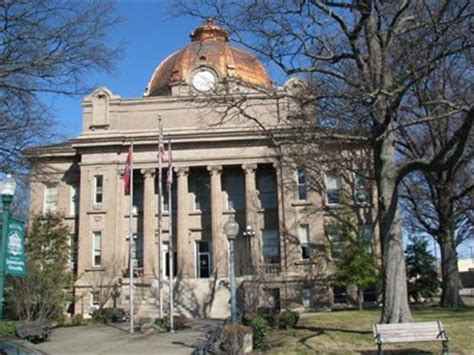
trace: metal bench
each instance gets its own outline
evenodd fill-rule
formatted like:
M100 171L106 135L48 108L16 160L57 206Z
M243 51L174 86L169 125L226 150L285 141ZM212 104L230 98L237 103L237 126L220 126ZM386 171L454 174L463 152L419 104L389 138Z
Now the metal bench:
M22 339L25 339L31 342L36 343L47 340L51 336L51 331L48 325L40 321L34 322L28 322L20 324L16 326L16 335Z
M391 324L376 324L373 326L373 330L375 341L378 347L378 354L383 355L383 344L394 343L425 342L437 341L442 342L443 350L443 354L449 354L449 339L440 321L436 322L403 323Z
M216 353L214 347L216 343L220 340L223 329L222 324L218 324L212 326L204 335L204 336L199 338L193 345L194 350L192 354L195 355L205 355L209 354Z

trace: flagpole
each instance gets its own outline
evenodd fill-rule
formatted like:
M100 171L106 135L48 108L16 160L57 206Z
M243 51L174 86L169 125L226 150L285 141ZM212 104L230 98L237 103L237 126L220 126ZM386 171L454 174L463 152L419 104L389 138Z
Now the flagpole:
M168 188L168 194L169 216L169 303L170 311L169 309L170 328L170 332L174 334L174 322L173 315L174 311L173 294L173 277L174 273L173 266L174 257L173 248L173 242L172 213L172 173L172 167L171 142L169 139L168 144L168 152L169 166L169 170L168 174L171 174L168 178L169 179Z
M163 278L162 271L162 258L163 254L162 249L162 220L163 216L162 183L162 158L163 140L161 114L158 114L158 132L159 136L158 157L158 244L157 271L157 294L156 296L159 303L159 318L163 318L163 297L162 282Z
M129 302L130 324L130 333L134 333L134 293L133 287L134 282L133 247L134 241L132 228L133 208L133 138L131 138L131 144L130 149L132 157L130 163L130 178L129 201Z

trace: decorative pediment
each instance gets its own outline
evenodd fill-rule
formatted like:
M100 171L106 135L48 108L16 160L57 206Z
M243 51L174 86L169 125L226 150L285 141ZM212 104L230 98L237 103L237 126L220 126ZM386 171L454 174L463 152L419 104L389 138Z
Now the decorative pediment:
M119 96L115 95L106 87L100 87L94 91L83 100L86 102L90 102L92 105L92 112L91 123L89 128L92 130L107 130L109 127L109 121L110 117L109 110L111 100L120 98Z

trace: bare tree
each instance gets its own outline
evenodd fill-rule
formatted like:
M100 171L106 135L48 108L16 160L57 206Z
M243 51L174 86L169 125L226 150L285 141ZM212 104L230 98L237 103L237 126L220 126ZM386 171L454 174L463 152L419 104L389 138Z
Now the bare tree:
M462 156L456 161L451 161L447 170L441 171L416 172L409 175L403 182L402 196L405 207L405 217L407 229L413 233L420 233L431 236L439 245L441 253L442 291L440 303L441 307L460 307L465 305L459 293L461 285L458 267L457 247L469 238L474 227L474 183L472 171L473 154L474 154L472 138ZM435 154L444 144L454 130L453 123L449 124L445 121L439 121L428 124L426 136L418 135L419 141L407 140L405 146L413 156L418 155L420 151L430 147L431 154Z
M107 37L107 31L119 21L111 1L98 1L76 2L57 0L1 0L0 6L0 171L18 174L24 171L25 164L21 155L23 149L50 141L53 137L54 127L54 114L44 102L45 94L77 95L88 91L84 80L87 75L95 71L110 71L118 53L118 49L112 46Z
M306 95L306 102L314 107L315 115L305 115L305 125L314 129L324 127L333 131L361 131L373 152L374 174L378 195L378 219L380 227L383 275L383 308L381 321L387 323L405 322L411 318L407 295L403 243L398 206L398 186L405 176L414 171L444 171L451 161L461 155L474 120L474 107L453 95L436 103L445 109L425 115L415 109L420 103L416 93L416 86L444 66L453 71L469 67L473 45L471 32L472 28L473 6L470 1L406 1L392 2L379 0L301 1L286 2L264 1L222 1L212 0L192 1L181 0L173 7L177 13L205 18L211 15L229 30L235 41L245 45L265 60L280 68L287 75L309 76L315 86L312 95ZM398 157L397 146L402 129L415 127L421 123L441 119L448 120L461 118L462 122L436 155L401 161ZM241 99L232 99L229 106L234 111L237 106L241 115L258 123L259 119L246 107L244 94ZM297 144L301 146L311 141L314 135L307 134L298 138ZM472 73L464 70L467 76L460 84L472 83Z

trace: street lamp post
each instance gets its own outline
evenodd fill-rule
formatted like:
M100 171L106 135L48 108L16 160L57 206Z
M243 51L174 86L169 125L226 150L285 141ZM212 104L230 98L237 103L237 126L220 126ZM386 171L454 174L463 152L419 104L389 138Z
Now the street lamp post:
M10 216L10 205L12 201L15 191L16 187L16 183L14 179L10 175L6 175L5 179L0 182L0 193L2 197L3 209L3 216L2 237L0 257L0 320L3 319L3 297L4 291L5 269L5 263L8 232Z
M230 263L230 270L231 292L231 317L232 325L236 326L237 322L237 315L236 292L236 288L235 265L235 239L239 231L239 224L235 220L235 218L232 214L227 221L224 226L224 232L227 237L229 241Z

